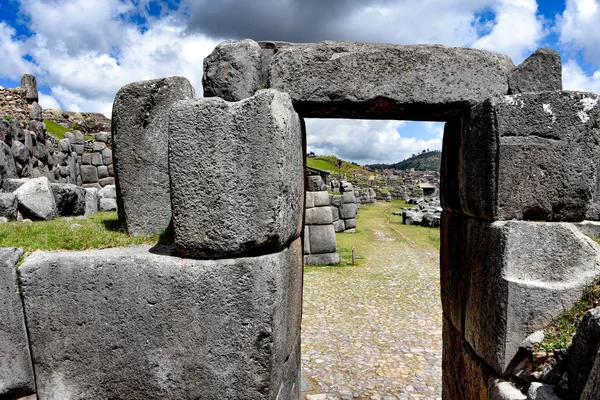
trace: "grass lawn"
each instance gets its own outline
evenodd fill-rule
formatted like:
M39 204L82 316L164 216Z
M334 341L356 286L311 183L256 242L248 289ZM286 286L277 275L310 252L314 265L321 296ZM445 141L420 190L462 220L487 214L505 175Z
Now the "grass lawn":
M35 250L74 250L97 249L127 246L137 244L153 244L169 240L163 235L130 237L123 229L120 223L116 212L101 212L86 219L66 218L57 218L51 221L43 221L26 223L20 222L11 222L0 224L0 247L22 247L27 254Z
M69 129L62 126L49 120L43 120L44 125L45 124L47 132L51 135L60 140L65 138L65 132L72 132L74 129ZM84 136L84 139L87 140L93 139L93 136Z

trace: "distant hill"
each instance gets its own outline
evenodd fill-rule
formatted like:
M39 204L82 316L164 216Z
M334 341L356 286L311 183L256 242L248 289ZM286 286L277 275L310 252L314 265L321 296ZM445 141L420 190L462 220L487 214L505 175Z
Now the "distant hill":
M336 172L342 174L348 173L366 175L368 176L369 172L362 167L349 161L342 160L334 156L315 156L313 157L307 157L306 160L308 167L324 171Z
M393 168L401 170L405 170L413 168L420 171L440 171L441 161L441 151L430 151L417 154L407 159L394 164L375 164L367 165L368 168L375 169L389 169Z

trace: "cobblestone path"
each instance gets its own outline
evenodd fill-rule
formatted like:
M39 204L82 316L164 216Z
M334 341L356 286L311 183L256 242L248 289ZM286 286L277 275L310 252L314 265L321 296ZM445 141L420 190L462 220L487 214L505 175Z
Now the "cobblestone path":
M337 267L306 267L304 277L304 297L302 331L302 373L313 387L313 391L304 393L302 397L310 400L331 399L441 399L441 369L442 335L439 278L439 257L435 248L425 249L427 256L410 245L385 224L385 218L370 218L375 212L369 212L358 220L358 229L363 235L361 248L357 247L358 254L365 254L359 266ZM372 206L380 217L390 206L383 202Z

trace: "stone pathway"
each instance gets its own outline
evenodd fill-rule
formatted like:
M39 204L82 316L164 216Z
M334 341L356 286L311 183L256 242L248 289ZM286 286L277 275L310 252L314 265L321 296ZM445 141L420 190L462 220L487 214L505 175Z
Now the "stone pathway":
M369 230L367 249L356 249L366 255L361 265L348 267L306 267L304 278L304 298L302 332L302 373L314 389L301 397L309 400L332 399L385 399L441 399L441 371L442 337L438 254L430 248L428 256L411 246L385 224L385 218L377 221L359 220L359 229ZM373 207L388 208L384 202Z

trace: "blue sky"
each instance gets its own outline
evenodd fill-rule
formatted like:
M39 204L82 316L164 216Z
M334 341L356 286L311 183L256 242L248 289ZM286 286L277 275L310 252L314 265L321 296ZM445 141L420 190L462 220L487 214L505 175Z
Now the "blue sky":
M600 0L537 1L531 0L230 0L0 0L0 54L4 55L0 69L0 86L17 87L23 73L34 73L38 80L42 107L101 112L109 116L116 91L122 86L133 81L178 75L187 77L201 96L202 60L221 40L247 38L258 40L274 40L310 42L328 39L402 44L439 43L451 46L480 48L509 55L517 65L539 47L552 47L561 54L563 62L563 82L565 89L600 93ZM424 149L440 149L443 124L390 121L308 120L308 150L336 155L363 163L398 161Z

